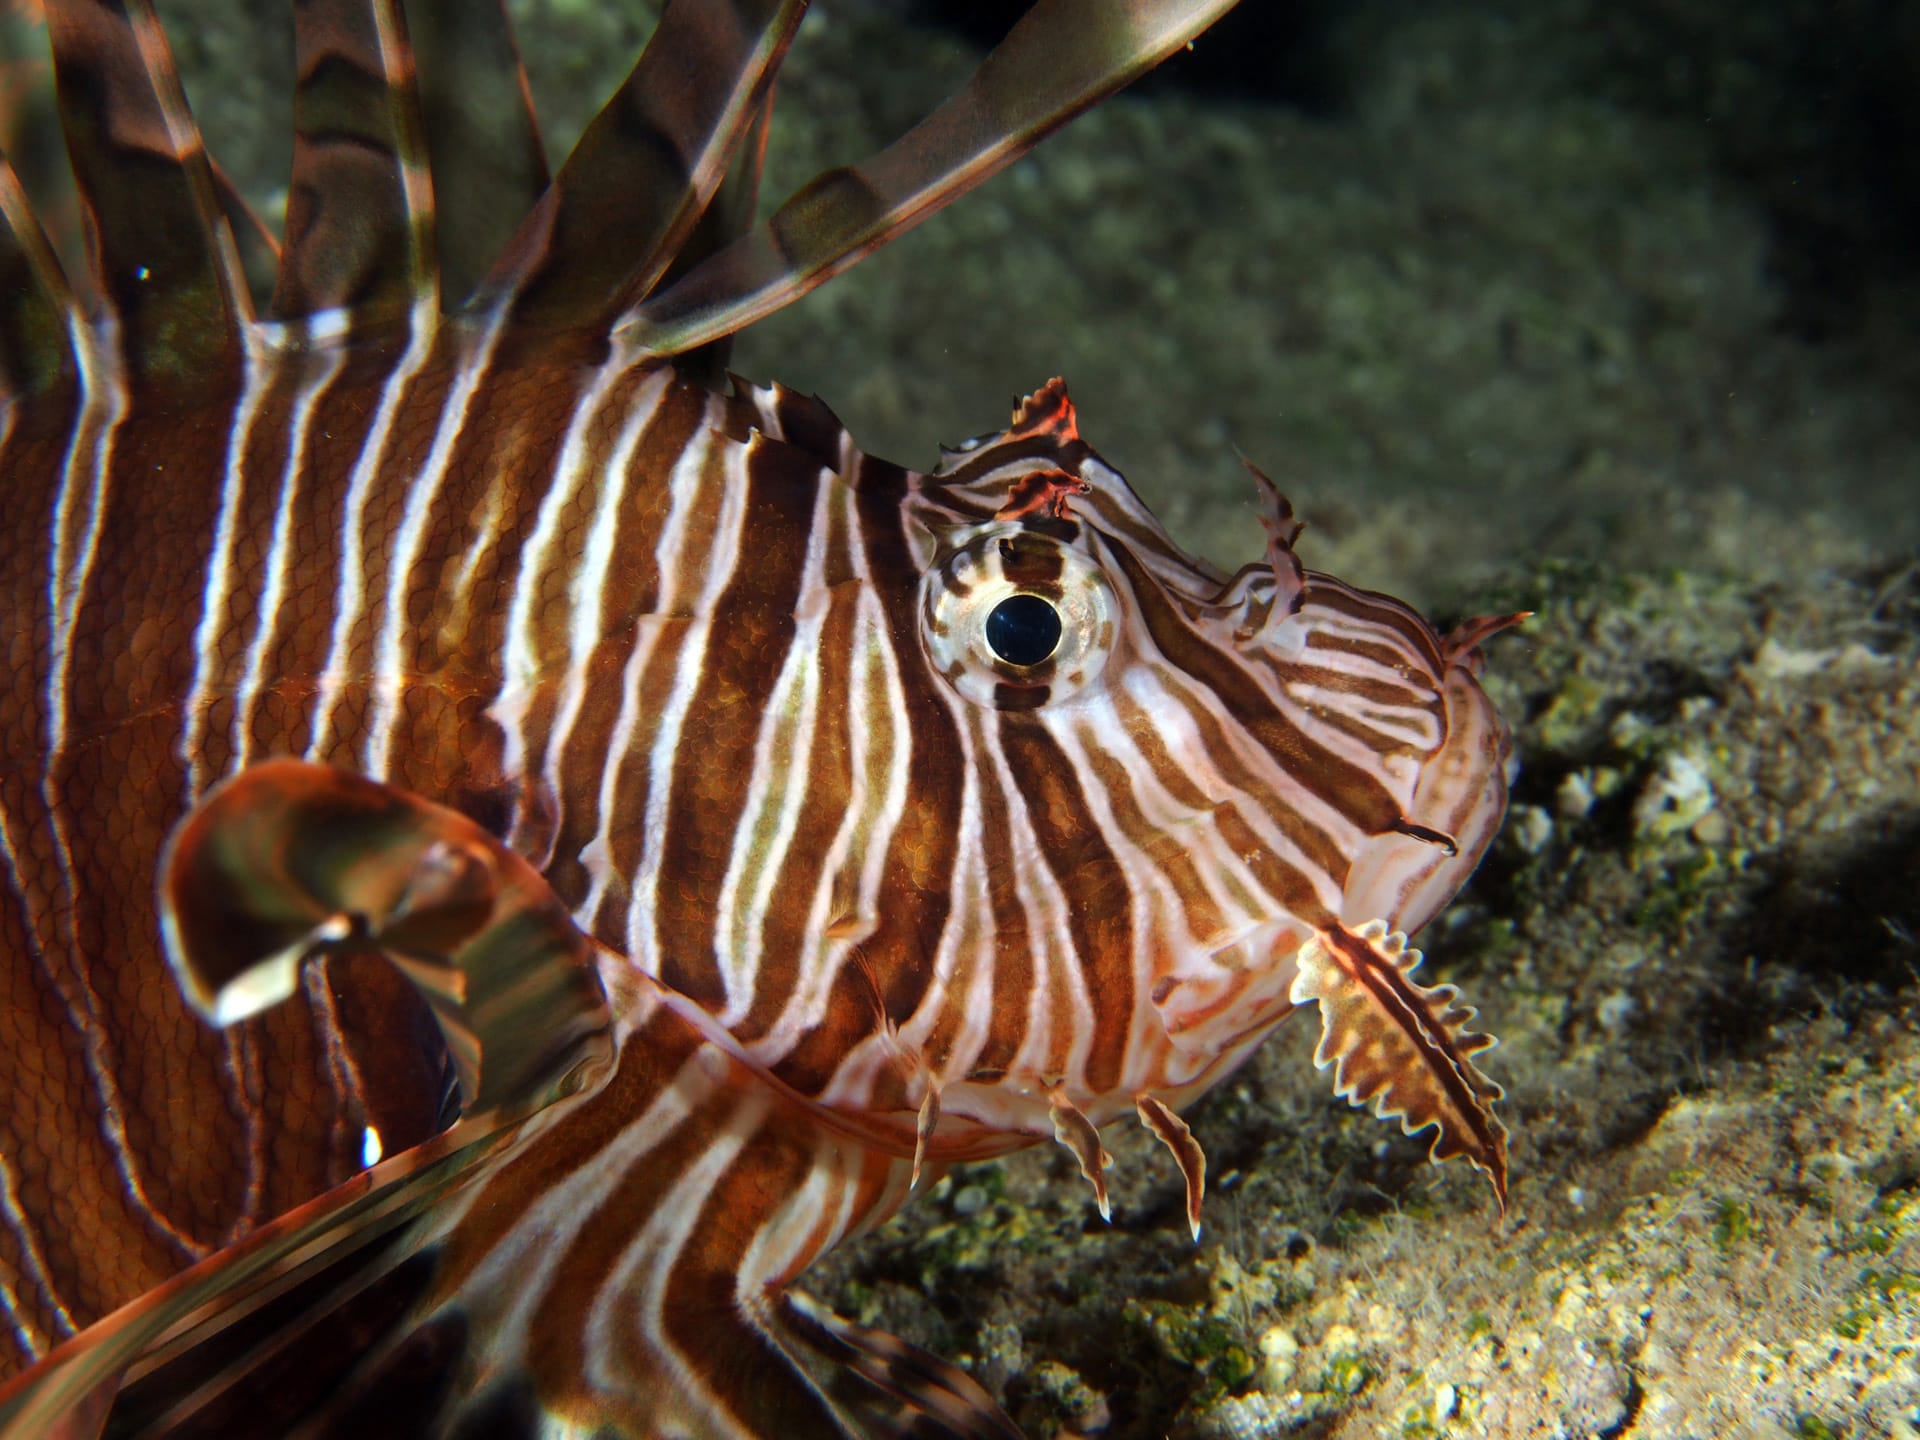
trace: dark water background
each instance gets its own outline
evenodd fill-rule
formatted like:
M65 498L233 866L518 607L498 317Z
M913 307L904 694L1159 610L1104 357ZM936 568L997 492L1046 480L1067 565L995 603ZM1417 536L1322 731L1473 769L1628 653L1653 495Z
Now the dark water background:
M1251 527L1232 445L1273 473L1311 521L1309 562L1434 602L1457 600L1491 575L1553 556L1620 568L1700 567L1761 576L1913 546L1920 529L1920 9L1891 5L1574 4L1247 5L1138 91L1086 117L1012 173L754 338L742 360L828 396L869 443L912 462L952 427L992 424L1002 396L1063 372L1080 400L1085 430L1199 547L1236 560ZM896 124L937 86L871 59L906 49L863 33L888 18L838 8L800 50L802 111Z

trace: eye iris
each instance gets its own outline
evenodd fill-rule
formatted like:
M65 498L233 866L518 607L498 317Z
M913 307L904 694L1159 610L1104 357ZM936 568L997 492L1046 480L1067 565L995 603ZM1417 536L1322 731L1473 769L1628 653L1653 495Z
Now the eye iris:
M1050 602L1034 594L1017 594L1008 597L995 606L986 619L985 638L995 655L1008 664L1024 667L1040 664L1054 653L1062 632L1059 614Z

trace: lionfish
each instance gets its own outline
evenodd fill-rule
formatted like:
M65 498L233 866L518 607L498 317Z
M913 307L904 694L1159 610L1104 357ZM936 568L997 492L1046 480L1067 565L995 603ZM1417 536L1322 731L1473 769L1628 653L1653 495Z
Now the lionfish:
M1172 1153L1198 1237L1205 1158L1179 1113L1310 1001L1338 1092L1485 1171L1505 1207L1506 1142L1469 1009L1413 980L1415 931L1464 883L1503 814L1510 742L1476 678L1492 618L1440 635L1407 606L1301 567L1291 508L1261 476L1266 558L1229 575L1184 553L1086 442L1059 380L1022 400L1007 428L915 473L860 453L823 404L783 389L706 382L713 345L886 241L1205 28L1229 0L1041 0L957 96L869 164L822 175L755 230L748 222L774 77L805 6L792 0L680 0L557 174L547 175L530 111L487 116L520 218L469 295L443 294L434 208L472 172L420 88L399 0L296 3L296 142L272 295L249 294L229 190L203 148L149 0L49 0L59 107L86 230L88 272L70 284L11 169L0 169L0 473L8 688L0 702L0 1038L6 1054L0 1149L1 1430L7 1433L1011 1437L1019 1431L964 1371L830 1312L790 1286L821 1252L878 1224L952 1165L1053 1137L1072 1151L1106 1212L1104 1125L1135 1114ZM413 7L511 68L514 42L493 5Z

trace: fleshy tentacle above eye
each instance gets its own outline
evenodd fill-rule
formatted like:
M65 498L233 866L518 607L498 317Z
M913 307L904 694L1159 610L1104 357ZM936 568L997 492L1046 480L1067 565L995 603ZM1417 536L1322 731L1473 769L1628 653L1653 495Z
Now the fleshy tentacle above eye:
M1491 1108L1505 1092L1471 1063L1471 1057L1495 1046L1495 1037L1469 1030L1477 1011L1454 1003L1459 992L1451 984L1425 989L1410 978L1424 957L1379 920L1352 931L1336 925L1318 933L1300 949L1290 999L1297 1005L1319 1001L1324 1031L1315 1055L1316 1069L1334 1068L1336 1093L1357 1107L1369 1107L1378 1118L1401 1118L1403 1132L1412 1135L1432 1125L1436 1131L1429 1154L1437 1162L1462 1154L1492 1182L1503 1216L1507 1206L1507 1131Z
M1305 596L1305 570L1293 546L1307 526L1296 518L1291 504L1268 476L1242 454L1241 463L1255 482L1260 496L1260 522L1268 537L1265 560L1242 566L1211 601L1208 608L1226 612L1235 619L1235 638L1242 643L1260 640L1278 643L1281 626L1301 610Z
M1035 472L1019 477L1011 487L1007 502L994 516L1003 523L1036 515L1063 521L1071 518L1070 502L1073 497L1090 494L1093 488L1087 481L1057 468Z

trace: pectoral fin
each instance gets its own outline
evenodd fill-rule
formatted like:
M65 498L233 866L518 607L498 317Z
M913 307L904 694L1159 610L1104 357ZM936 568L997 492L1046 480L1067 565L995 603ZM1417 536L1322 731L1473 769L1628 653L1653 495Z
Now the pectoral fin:
M300 966L313 956L336 951L383 953L421 992L435 1015L458 1073L467 1118L494 1105L544 1104L590 1057L610 1055L610 1015L590 944L538 874L468 819L396 788L330 767L280 760L251 767L214 789L171 837L162 859L161 924L174 972L190 1002L216 1024L231 1024L292 995Z
M1495 1045L1494 1037L1468 1029L1477 1011L1454 1003L1458 993L1452 985L1424 988L1410 978L1423 956L1406 946L1406 937L1375 920L1356 932L1337 926L1319 932L1300 949L1290 999L1296 1004L1319 1001L1324 1029L1315 1057L1316 1068L1334 1067L1336 1094L1382 1118L1399 1118L1407 1135L1435 1127L1430 1156L1436 1163L1460 1154L1489 1177L1504 1215L1506 1207L1508 1133L1491 1108L1504 1091L1471 1063L1471 1057Z
M114 1433L286 1434L364 1356L371 1339L404 1320L433 1270L418 1222L469 1183L529 1116L564 1096L581 1096L604 1083L613 1062L611 1019L594 948L537 872L470 821L410 794L347 772L288 760L253 766L212 790L169 840L162 866L162 922L176 976L194 1005L214 1023L232 1023L294 994L302 964L327 953L382 954L424 993L459 1073L464 1114L456 1125L280 1216L79 1332L0 1388L0 1437L97 1435L111 1405ZM430 1350L442 1331L420 1328Z

